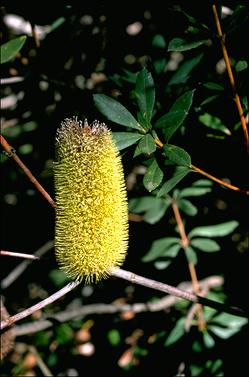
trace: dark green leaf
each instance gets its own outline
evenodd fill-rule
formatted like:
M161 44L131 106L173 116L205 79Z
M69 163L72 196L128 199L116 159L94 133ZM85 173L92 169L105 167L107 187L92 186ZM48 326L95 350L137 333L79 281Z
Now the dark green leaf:
M170 160L176 164L181 166L185 166L190 167L191 165L191 158L189 154L183 149L177 146L169 144L166 144L164 147L164 153Z
M117 329L113 329L108 331L107 336L109 341L112 346L117 346L121 341L121 339L119 331Z
M164 70L166 66L167 62L168 61L164 58L162 58L160 59L154 60L153 63L155 70L157 74L161 74Z
M164 38L161 34L156 34L153 39L152 42L152 46L160 48L165 48L166 46L166 42Z
M218 117L212 116L212 115L208 113L204 113L203 115L199 116L199 121L208 127L222 132L228 135L231 135L231 131L226 127L222 124L222 122Z
M139 108L142 115L146 122L148 128L150 127L150 123L153 111L155 99L155 87L153 79L150 72L148 72L144 67L143 70L139 72L137 76L136 87L136 95Z
M146 212L144 216L144 221L150 224L154 224L160 220L164 215L167 209L170 205L170 203L165 201L159 201L155 202L155 205ZM156 199L158 199L157 197Z
M143 182L144 185L146 189L150 192L156 189L160 184L163 178L163 173L161 169L160 169L156 160L157 159L153 159L153 161L147 170L144 177Z
M106 118L110 120L115 123L132 128L137 129L142 132L144 132L144 130L141 126L129 111L121 104L117 101L103 94L95 94L93 96L96 107L98 108L100 112L106 116Z
M151 154L156 150L156 146L155 141L151 135L149 134L147 134L143 136L138 145L139 150L143 153L146 154Z
M155 124L155 127L163 128L163 131L167 142L168 142L170 138L183 122L188 114L189 111L191 107L193 100L194 90L186 92L178 98L170 109L168 113L159 118Z
M182 63L181 65L173 75L169 81L168 84L169 86L174 84L176 85L177 84L186 83L190 76L189 76L191 72L200 62L203 57L203 52L195 57Z
M166 256L168 249L173 245L179 244L179 248L180 246L180 242L179 238L173 237L167 237L155 241L153 242L151 247L149 251L143 256L142 261L145 262L149 262L154 260L157 259L162 256ZM173 255L176 256L177 252L175 251ZM168 257L172 257L171 255L167 255Z
M113 131L112 136L118 149L121 150L136 143L143 135L139 134L140 133L121 132L114 132Z
M173 38L169 43L168 47L168 51L184 51L196 48L205 43L206 43L206 40L198 40L188 41L181 38Z
M194 216L198 213L198 209L188 200L184 199L181 199L177 201L179 209L180 209L186 214L190 216Z
M172 178L165 182L159 191L157 195L159 197L160 197L166 194L180 182L188 173L192 171L192 170L184 166L180 166L178 167L177 167L174 174Z
M193 263L195 266L197 263L197 258L196 251L190 246L188 246L185 250L186 256L189 263Z
M223 223L220 224L207 226L197 227L192 230L189 234L189 237L197 236L208 237L220 237L225 236L233 232L233 230L240 224L236 221L231 221Z
M220 248L219 244L215 241L210 239L202 238L196 238L191 240L191 245L205 252L215 252L220 250Z
M73 340L74 335L74 331L72 329L68 324L65 323L60 325L56 328L56 340L59 344L63 344L61 345L68 343L72 338Z
M203 84L203 86L209 89L214 90L222 91L225 89L222 86L214 82L207 82Z
M21 36L16 38L0 46L0 60L1 64L5 63L9 61L16 56L16 54L20 51L23 46L25 42L27 37L25 36Z
M185 320L184 316L177 321L175 326L170 333L167 338L165 344L165 346L169 346L169 345L173 344L181 338L185 333L184 324Z
M206 347L207 348L209 349L214 347L215 343L215 341L211 335L206 331L203 334L203 341Z
M170 201L168 201L164 199L157 198L153 196L144 196L146 197L134 198L130 199L129 204L129 211L135 213L141 213L145 212L144 219L145 222L152 224L154 224L160 220L164 215L166 211L170 204Z
M219 97L218 93L217 95L213 95L208 97L203 101L201 102L199 106L201 107L215 100Z

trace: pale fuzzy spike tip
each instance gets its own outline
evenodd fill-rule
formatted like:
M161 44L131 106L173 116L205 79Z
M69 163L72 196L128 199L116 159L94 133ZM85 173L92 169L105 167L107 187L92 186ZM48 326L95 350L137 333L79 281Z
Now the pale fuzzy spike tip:
M57 160L54 165L56 200L55 254L59 265L72 280L84 280L89 283L98 281L108 276L108 270L113 267L117 267L123 264L128 248L128 204L123 169L120 155L112 138L111 133L105 125L96 121L89 125L87 121L81 122L74 118L65 120L57 131L56 144Z

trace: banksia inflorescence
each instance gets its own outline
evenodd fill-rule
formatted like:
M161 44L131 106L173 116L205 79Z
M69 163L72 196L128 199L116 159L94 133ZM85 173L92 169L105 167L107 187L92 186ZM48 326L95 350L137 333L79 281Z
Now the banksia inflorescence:
M111 133L104 124L95 121L92 125L88 125L87 120L83 123L74 118L65 120L57 131L56 140L57 161L54 166L56 199L56 214L55 247L56 257L60 266L71 279L78 280L83 279L87 282L93 282L108 276L108 270L113 267L121 265L124 261L128 246L128 209L125 184L121 158L112 138Z

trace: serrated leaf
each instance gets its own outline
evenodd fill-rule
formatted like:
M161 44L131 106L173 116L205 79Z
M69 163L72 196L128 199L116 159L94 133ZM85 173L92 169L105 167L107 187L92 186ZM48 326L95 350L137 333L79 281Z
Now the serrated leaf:
M151 135L149 134L145 134L147 135L142 136L142 138L139 142L138 147L141 152L145 154L151 154L156 150L156 146L155 141Z
M26 36L21 36L4 43L0 48L0 60L1 64L5 63L9 61L16 56L16 54L20 51L24 44L27 38Z
M148 128L150 127L150 123L152 116L154 106L155 98L155 87L153 79L151 73L149 72L144 68L138 73L136 83L136 96L139 108L142 115Z
M95 105L101 113L105 115L107 119L108 119L115 123L128 127L136 129L144 133L144 129L142 127L128 110L121 104L117 101L103 94L94 94L93 97L95 104Z
M139 140L140 140L143 135L139 134L140 133L121 132L112 132L112 136L118 149L121 150L130 146L134 144Z
M150 192L156 189L160 184L163 178L163 173L158 164L155 158L147 170L145 174L143 179L143 183L146 189Z
M219 245L216 241L210 239L202 238L195 238L193 239L192 239L190 244L195 247L202 251L207 252L215 252L220 250L220 246Z
M179 84L186 83L190 76L189 76L191 72L200 62L203 57L204 54L202 53L195 57L186 61L183 63L181 65L173 75L171 78L168 83L168 86L173 85Z
M188 173L192 171L192 170L187 167L183 166L178 166L175 170L174 174L173 174L172 178L165 182L159 191L157 195L157 197L161 197L161 196L165 195L179 183Z
M162 128L165 136L166 142L168 142L171 137L175 132L181 125L187 116L192 104L193 100L194 90L188 91L182 95L178 98L170 109L168 113L164 115L155 122L155 127Z
M233 232L233 230L240 224L236 221L231 221L223 223L214 225L213 225L198 227L197 227L192 230L191 231L188 236L191 237L195 236L210 237L220 237L225 236Z
M190 216L194 216L198 213L198 209L188 200L184 199L181 199L177 200L178 205L179 209L180 209L186 214Z
M142 261L145 262L149 262L154 260L162 256L166 256L165 254L169 248L173 245L179 244L180 247L180 242L179 238L173 237L166 237L161 239L160 239L153 242L149 251L143 256ZM175 251L174 256L177 254ZM170 255L167 257L171 257Z
M183 149L177 146L169 144L166 144L164 147L164 153L170 160L176 164L181 166L185 166L190 167L191 165L191 158L189 154Z
M212 115L208 113L204 113L204 114L199 116L199 121L206 126L212 129L214 129L224 133L228 135L231 135L231 131L225 126L222 123L221 119L217 118L219 117L212 116Z
M180 38L173 38L169 43L168 47L168 51L185 51L193 49L199 47L199 46L204 44L208 40L198 40L188 41L184 39Z
M176 323L175 327L172 330L169 334L164 345L167 346L168 346L175 343L177 341L185 334L184 324L185 320L185 318L180 318Z
M191 246L187 246L189 247L185 248L185 252L187 259L189 263L193 263L195 266L197 263L197 257L196 252Z
M210 187L192 187L194 186L186 188L180 191L180 197L198 196L200 196L204 195L212 190Z

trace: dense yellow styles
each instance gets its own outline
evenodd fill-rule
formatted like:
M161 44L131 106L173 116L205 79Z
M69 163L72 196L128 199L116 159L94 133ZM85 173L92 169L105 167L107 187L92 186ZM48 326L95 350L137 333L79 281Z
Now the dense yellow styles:
M56 198L56 213L55 246L56 257L59 265L71 279L78 280L83 279L87 282L93 282L108 276L109 268L121 265L124 261L128 245L128 210L125 184L121 158L109 131L105 125L95 121L91 126L85 121L83 125L77 118L64 120L57 132L56 141L57 161L54 166Z

